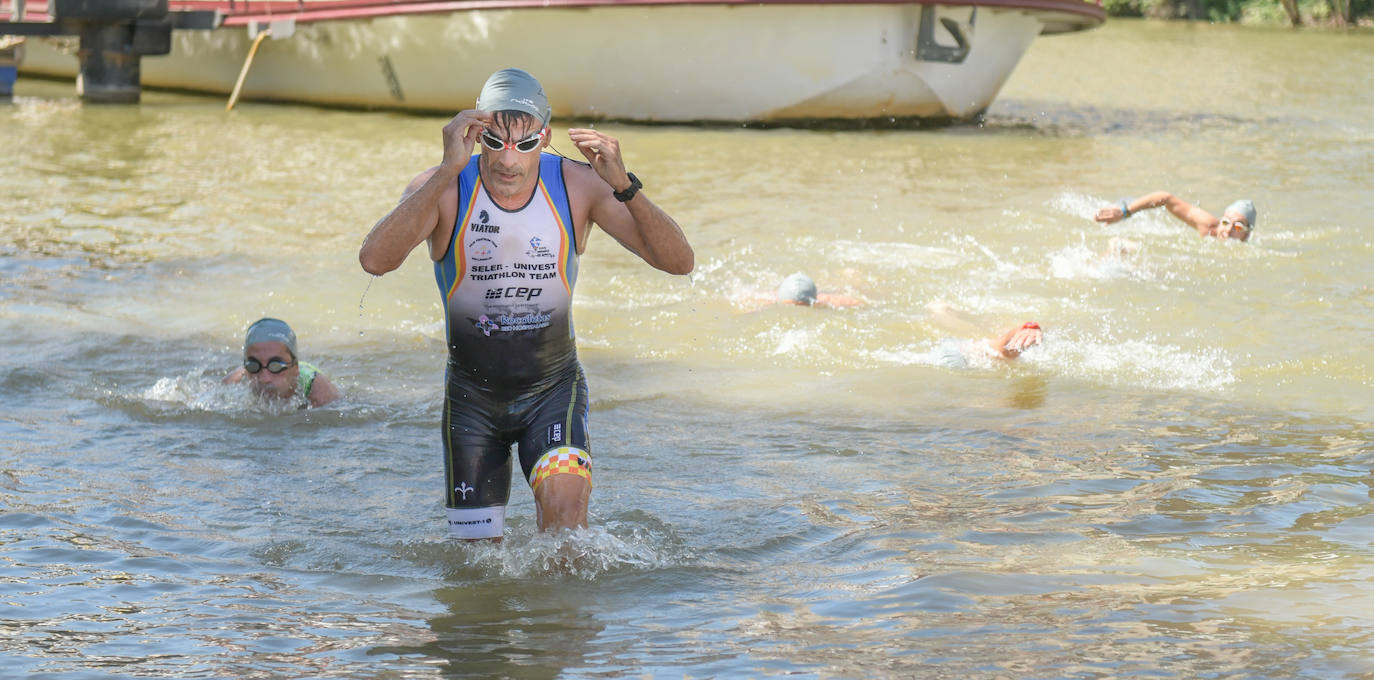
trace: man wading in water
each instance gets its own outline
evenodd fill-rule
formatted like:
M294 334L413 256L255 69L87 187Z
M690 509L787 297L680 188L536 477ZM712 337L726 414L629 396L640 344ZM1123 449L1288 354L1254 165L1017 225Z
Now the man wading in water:
M579 255L584 251L592 222L650 265L676 275L692 271L695 254L675 221L645 196L638 178L626 171L616 139L591 129L569 129L569 136L589 165L540 152L550 143L550 108L542 87L532 75L516 68L493 73L481 90L476 109L459 112L443 129L443 161L411 180L399 204L373 227L362 245L359 258L364 270L377 276L397 269L416 246L427 240L445 310L449 353L443 424L448 523L453 536L464 539L498 539L502 536L512 470L510 446L517 443L520 466L534 493L539 530L585 527L591 486L591 460L587 427L588 389L576 352L570 309ZM480 141L480 155L471 154Z

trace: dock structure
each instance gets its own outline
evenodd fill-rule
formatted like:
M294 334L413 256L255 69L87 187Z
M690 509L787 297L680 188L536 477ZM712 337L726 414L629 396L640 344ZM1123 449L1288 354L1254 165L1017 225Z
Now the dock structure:
M138 103L141 93L140 63L143 56L170 54L172 31L176 29L214 29L222 21L217 11L170 10L168 0L49 0L38 7L20 0L0 1L0 40L0 44L18 43L11 38L33 36L79 36L77 87L78 95L88 103ZM8 62L18 62L22 45L16 44L9 48ZM6 51L0 50L0 71L6 67ZM4 96L4 73L0 72L0 97Z
M23 51L22 40L7 36L0 36L0 102L12 98L14 84L17 79L17 67Z

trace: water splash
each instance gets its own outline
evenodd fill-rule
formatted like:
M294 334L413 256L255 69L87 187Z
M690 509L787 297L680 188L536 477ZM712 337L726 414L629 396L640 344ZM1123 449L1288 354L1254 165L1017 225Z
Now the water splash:
M867 353L870 358L881 363L889 363L903 365L921 365L957 369L989 369L998 364L990 352L981 341L947 338L938 341L926 349L907 347L895 349L879 349Z
M1057 279L1085 280L1096 280L1128 279L1147 280L1155 278L1152 272L1143 265L1141 256L1142 246L1137 242L1122 238L1111 238L1105 250L1097 252L1087 246L1085 242L1064 248L1049 255L1051 275Z
M987 258L993 262L997 272L1002 273L1016 271L1018 267L1001 259L987 247L978 241L970 234L965 234L963 240L980 250Z
M211 377L191 374L180 376L159 378L152 386L134 394L107 392L107 397L115 402L136 403L153 414L172 415L194 412L228 414L253 413L271 415L278 415L295 412L307 405L305 399L297 395L291 399L278 399L256 396L246 384L229 385Z
M413 544L399 551L413 560L442 566L448 579L468 579L483 580L495 577L517 579L552 577L592 580L606 574L625 571L646 571L675 566L685 562L686 558L666 527L655 528L636 522L613 521L580 529L546 533L537 531L531 523L513 523L508 525L502 542L462 542L446 538L440 543Z
M1149 337L1119 341L1077 336L1074 332L1046 333L1044 342L1025 351L1015 363L1112 386L1217 392L1237 382L1231 360L1223 349L1211 347L1191 350L1165 343ZM1009 363L995 359L980 340L943 339L930 344L878 349L864 353L879 364L889 364L987 370Z

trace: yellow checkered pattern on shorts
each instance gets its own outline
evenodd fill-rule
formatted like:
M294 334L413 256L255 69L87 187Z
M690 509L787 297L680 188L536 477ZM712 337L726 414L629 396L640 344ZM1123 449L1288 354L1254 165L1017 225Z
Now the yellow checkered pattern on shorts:
M589 453L573 447L560 447L545 454L537 461L530 475L530 484L532 489L537 489L540 483L551 476L559 474L576 474L591 482L591 463Z

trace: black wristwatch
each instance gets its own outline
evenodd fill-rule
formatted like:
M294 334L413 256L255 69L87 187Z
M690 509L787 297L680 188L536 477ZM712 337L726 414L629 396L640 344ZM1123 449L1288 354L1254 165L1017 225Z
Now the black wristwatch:
M632 173L626 173L631 182L630 186L622 191L614 191L613 195L619 202L627 202L633 198L643 186L639 179Z

